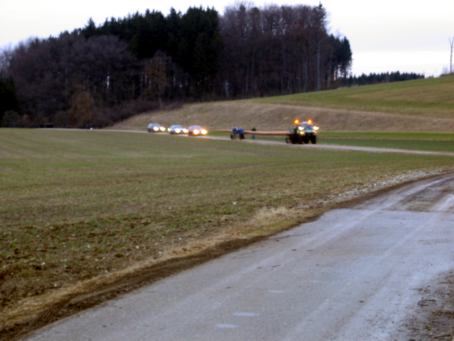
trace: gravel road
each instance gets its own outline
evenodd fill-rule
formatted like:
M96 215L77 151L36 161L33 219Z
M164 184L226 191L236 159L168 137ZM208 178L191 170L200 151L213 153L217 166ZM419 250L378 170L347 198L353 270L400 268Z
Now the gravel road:
M442 274L454 269L454 176L446 176L435 180L428 180L407 186L350 208L332 210L313 222L305 224L239 251L163 280L120 298L56 323L36 332L29 340L325 340L408 340L407 321L413 317L421 300L421 289L429 285Z
M454 152L428 151L393 148L366 147L358 146L339 145L331 144L318 144L314 145L310 144L304 145L299 145L285 144L284 139L281 141L269 140L245 139L239 143L250 143L264 145L273 145L307 149L322 149L327 150L350 151L368 152L377 153L394 153L411 155L442 156L447 156L454 157ZM223 141L230 141L230 137L214 136L206 136L192 137L180 135L172 137L185 138L192 138L212 140ZM132 130L110 129L103 129L101 130L95 130L95 132L108 132L131 133L141 133L150 134L146 131L142 130ZM225 135L228 135L227 131Z

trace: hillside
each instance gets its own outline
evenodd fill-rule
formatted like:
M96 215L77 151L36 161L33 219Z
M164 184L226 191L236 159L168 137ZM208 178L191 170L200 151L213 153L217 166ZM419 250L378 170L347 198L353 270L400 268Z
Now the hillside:
M259 100L258 102L274 104L306 105L367 111L393 113L428 116L442 118L454 118L454 76L444 76L446 77L424 79L364 86L359 86L348 88L342 88L335 90L270 97Z
M295 117L313 117L325 130L356 131L454 131L454 76L437 78L339 89L336 90L243 100L187 104L175 110L146 113L131 118L114 126L123 129L145 129L148 122L155 121L165 124L179 123L184 124L202 124L214 129L228 129L233 126L254 127L258 129L286 129Z

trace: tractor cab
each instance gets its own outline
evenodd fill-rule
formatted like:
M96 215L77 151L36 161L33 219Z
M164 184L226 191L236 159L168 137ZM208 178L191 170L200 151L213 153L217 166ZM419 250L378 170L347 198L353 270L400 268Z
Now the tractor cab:
M315 144L317 143L317 138L319 127L315 125L312 119L308 119L307 121L300 121L299 119L295 119L293 123L295 123L293 127L289 129L289 132L286 137L286 143L297 144L306 144L310 143Z

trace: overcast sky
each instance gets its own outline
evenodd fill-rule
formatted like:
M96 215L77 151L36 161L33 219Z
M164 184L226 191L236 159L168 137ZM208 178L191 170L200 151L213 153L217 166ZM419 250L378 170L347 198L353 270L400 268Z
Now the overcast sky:
M352 70L354 74L393 71L425 73L427 76L439 74L449 66L449 38L454 36L454 0L326 0L321 1L329 13L329 25L331 32L347 36L350 41L353 52L353 65ZM123 17L136 11L143 12L147 9L160 11L166 15L171 6L183 12L190 6L215 7L221 14L226 6L233 4L236 0L175 0L171 1L141 0L15 0L0 0L0 48L11 46L30 37L45 37L84 26L90 17L99 25L108 17ZM284 0L266 1L260 0L253 3L259 6L270 4L299 4L318 5L319 0Z

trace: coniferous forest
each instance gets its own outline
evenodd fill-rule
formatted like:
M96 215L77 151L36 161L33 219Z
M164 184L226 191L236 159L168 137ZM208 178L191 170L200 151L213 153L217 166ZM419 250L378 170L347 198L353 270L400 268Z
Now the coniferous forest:
M97 26L91 19L85 27L45 39L32 39L2 53L0 60L0 121L3 126L47 126L80 127L104 126L140 112L175 103L221 99L232 99L313 91L338 87L349 74L352 56L348 38L331 35L327 28L327 14L324 6L269 6L262 8L251 6L237 5L226 9L223 15L210 8L190 8L183 14L172 9L167 16L155 11L134 14L120 19L112 18Z

